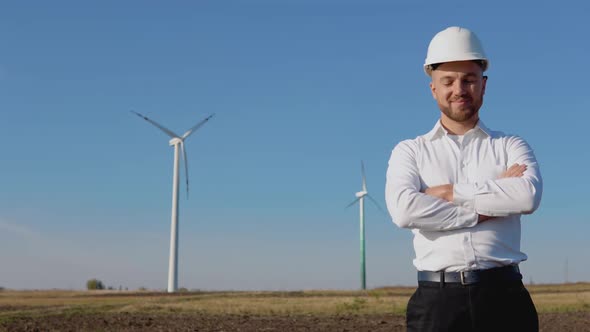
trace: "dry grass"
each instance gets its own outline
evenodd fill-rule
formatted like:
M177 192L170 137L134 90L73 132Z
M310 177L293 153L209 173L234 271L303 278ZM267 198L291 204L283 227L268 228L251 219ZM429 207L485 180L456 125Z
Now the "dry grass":
M390 287L371 290L366 292L358 291L309 291L287 292L189 292L170 295L165 293L149 292L93 291L0 291L0 321L20 316L41 316L45 315L117 312L148 312L156 314L176 313L239 314L280 315L288 314L292 315L303 314L323 315L344 314L404 314L407 302L414 290L410 287ZM590 283L579 283L562 285L536 285L528 287L539 312L590 311Z

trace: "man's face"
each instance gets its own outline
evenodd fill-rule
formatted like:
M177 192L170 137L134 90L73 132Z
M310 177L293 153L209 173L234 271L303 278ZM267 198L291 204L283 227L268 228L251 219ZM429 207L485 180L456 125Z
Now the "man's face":
M483 102L483 97L485 92L486 80L483 76L483 72L479 64L472 61L459 61L440 64L432 73L432 80L430 87L434 98L443 114L451 120L460 123L470 121L476 121L478 118L478 112Z

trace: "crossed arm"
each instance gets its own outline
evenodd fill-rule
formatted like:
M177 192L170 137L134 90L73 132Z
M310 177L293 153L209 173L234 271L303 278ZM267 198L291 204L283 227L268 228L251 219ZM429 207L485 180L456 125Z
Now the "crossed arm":
M441 185L427 188L422 192L433 197L439 198L451 203L453 203L453 194L454 184L444 184L446 185ZM527 168L527 164L521 164L515 163L509 168L500 175L499 179L505 178L516 177L522 177ZM478 222L483 222L492 219L497 218L495 217L478 214Z
M478 223L497 217L532 213L539 206L542 190L542 182L536 160L531 149L525 141L517 137L507 139L507 163L512 166L497 179L493 179L479 183L448 184L422 189L421 176L417 164L419 148L415 141L405 141L397 145L392 153L387 172L386 193L386 203L394 222L400 227L430 231L440 231L471 227Z

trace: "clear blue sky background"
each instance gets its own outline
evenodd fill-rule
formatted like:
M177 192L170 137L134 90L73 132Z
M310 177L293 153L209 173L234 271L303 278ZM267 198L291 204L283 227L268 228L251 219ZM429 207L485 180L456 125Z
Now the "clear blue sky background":
M435 33L453 24L468 27L479 35L491 61L486 99L480 115L489 127L523 136L535 148L546 187L541 207L534 215L524 217L522 247L530 259L521 265L527 282L590 281L589 247L587 127L590 119L590 103L587 95L590 5L584 2L487 2L483 5L465 1L430 4L424 1L6 1L0 5L0 286L11 288L83 288L87 279L95 277L112 286L165 288L167 280L173 151L166 136L128 111L138 111L181 133L210 113L217 116L187 140L191 186L191 198L181 197L179 285L202 289L268 289L359 288L359 250L358 207L344 209L360 188L360 160L365 161L369 191L384 207L385 173L390 152L398 141L426 133L440 116L422 69L428 43ZM411 232L397 227L371 204L367 209L367 286L415 285Z

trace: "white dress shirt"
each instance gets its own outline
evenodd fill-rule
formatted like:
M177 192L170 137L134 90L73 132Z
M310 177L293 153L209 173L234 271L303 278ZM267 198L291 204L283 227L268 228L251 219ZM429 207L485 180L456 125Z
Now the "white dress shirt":
M430 132L415 139L402 141L393 149L388 168L385 194L387 207L394 221L399 227L411 229L414 235L415 267L422 271L443 271L452 272L492 268L518 263L528 258L520 249L521 228L520 219L521 214L531 214L539 205L542 193L542 180L536 159L530 146L520 137L489 130L480 120L475 127L460 137L452 137L438 121ZM423 193L426 188L453 183L453 203ZM506 169L515 163L528 165L522 177L498 178ZM498 217L478 224L478 214Z

